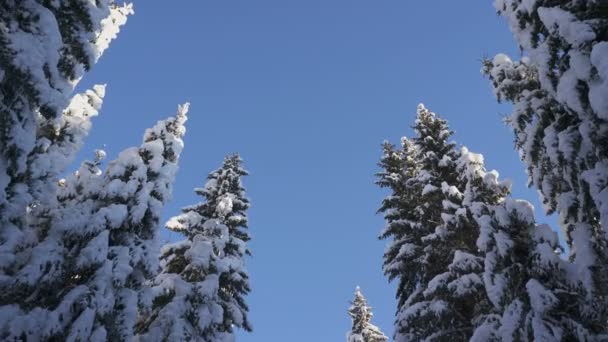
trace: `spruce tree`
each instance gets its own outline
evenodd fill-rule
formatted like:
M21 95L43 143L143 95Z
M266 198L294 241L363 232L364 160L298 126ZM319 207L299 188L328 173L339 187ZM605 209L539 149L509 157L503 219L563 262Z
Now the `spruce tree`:
M484 255L484 266L483 279L487 295L492 304L492 309L480 317L472 341L491 341L588 340L592 338L577 306L577 289L569 284L566 278L568 264L557 255L560 249L556 233L545 225L536 225L532 207L528 202L514 199L508 196L510 192L510 181L499 181L497 171L486 172L482 156L463 149L458 163L462 179L467 183L463 196L463 202L479 225L480 229L477 246Z
M403 140L403 150L394 154L385 144L385 156L380 164L385 170L379 174L381 186L389 186L392 191L379 211L386 213L387 227L381 237L392 238L385 255L384 270L390 279L399 279L397 293L398 301L395 340L402 341L428 339L447 340L454 339L459 340L468 339L473 333L477 318L489 307L481 279L483 261L475 244L475 238L478 233L478 225L462 203L465 184L459 177L458 163L459 153L450 139L451 135L447 122L420 105L414 127L416 138ZM393 186L387 180L398 179Z
M421 269L421 259L416 256L420 253L417 246L420 242L423 231L416 228L416 214L414 210L416 205L416 197L419 190L414 188L415 184L411 179L419 172L415 159L415 146L411 140L403 137L400 151L396 150L394 145L384 141L382 148L384 153L379 164L381 171L376 174L378 178L376 184L383 188L389 188L390 194L382 200L382 204L378 212L383 213L386 223L386 227L379 237L384 239L391 237L395 241L388 245L384 255L384 261L383 266L385 274L390 281L398 280L396 296L398 300L398 307L403 304L418 282L417 273L413 272L407 272L406 269L411 266L415 269Z
M347 342L387 342L388 338L383 334L379 328L371 323L373 315L371 306L369 306L359 287L357 287L355 291L355 296L348 310L348 313L352 321L352 328L347 334Z
M608 241L608 213L604 194L608 181L607 164L608 108L605 95L608 91L608 77L606 65L608 58L608 43L605 36L608 21L606 4L601 1L540 1L502 0L495 2L496 9L508 22L518 43L527 56L516 62L501 54L490 60L485 60L483 71L490 79L499 100L512 102L515 108L507 120L514 130L516 146L527 167L530 184L538 187L546 212L557 213L571 253L570 258L574 265L570 269L568 278L572 286L580 287L585 299L580 303L585 320L593 323L595 333L604 334L608 313Z
M584 308L576 304L582 300L579 288L570 284L567 277L569 263L561 259L557 253L560 249L557 234L546 225L537 225L534 221L532 205L525 201L508 198L501 205L486 207L484 214L478 217L482 231L478 244L481 250L486 253L484 279L487 293L494 307L493 311L482 319L471 341L583 341L602 340L601 336L593 332L593 323L584 319Z
M183 147L182 137L185 133L185 123L189 105L187 103L179 107L176 116L159 122L152 128L145 131L143 144L138 148L128 149L122 152L117 159L109 164L102 199L112 205L122 205L126 210L126 214L118 224L110 230L108 256L112 263L112 282L115 289L115 304L109 326L109 338L113 340L129 340L133 338L133 328L137 320L139 301L138 296L144 282L154 276L158 270L158 228L163 206L171 198L173 181L177 170L177 162Z
M182 143L187 106L180 107L177 116L161 122L145 132L143 145L125 151L103 171L100 164L106 153L97 150L95 160L84 162L77 172L63 179L59 179L80 149L91 126L90 119L98 114L105 91L104 85L69 98L79 80L96 62L132 12L131 4L117 5L112 0L41 1L7 1L0 5L0 310L0 340L130 340L138 312L138 296L143 282L158 272L156 238L161 208L169 198Z
M194 340L214 342L234 340L234 326L251 332L251 326L247 317L248 308L244 299L249 291L248 275L244 267L244 256L251 254L246 244L250 239L247 229L247 210L250 206L240 179L248 174L242 166L241 158L237 154L226 157L221 168L210 173L207 182L203 188L194 190L197 194L204 198L203 202L183 209L183 213L170 219L167 224L168 229L182 233L186 236L185 240L164 246L161 255L162 272L155 279L147 293L148 312L143 315L137 327L140 340Z
M67 200L72 200L77 194L70 194L66 187L69 183L62 179L62 184L53 188L47 195L46 205L36 202L30 204L27 217L30 228L36 228L36 239L47 246L45 252L38 256L29 254L33 251L27 250L23 251L19 254L21 262L15 265L13 270L16 282L6 282L7 287L3 293L7 299L11 297L17 298L14 291L18 291L27 297L27 291L32 291L31 287L54 282L56 267L60 267L61 258L55 260L54 253L60 253L60 251L47 245L50 243L61 243L58 237L47 236L52 231L53 215L64 208ZM88 90L84 93L75 95L63 114L57 140L51 144L47 142L46 150L38 156L35 168L56 176L61 171L70 163L82 146L91 126L91 118L97 115L100 109L105 91L105 86L95 86L92 90ZM105 155L103 151L97 151L94 163L86 162L76 174L78 189L71 187L70 191L82 191L90 180L87 174L92 174L94 166L97 167ZM45 275L39 270L46 267ZM55 192L56 196L50 196ZM38 257L39 261L33 261ZM55 239L55 242L48 241Z
M181 106L175 118L159 121L153 128L146 131L141 147L124 150L116 160L112 161L104 173L100 168L100 162L105 156L104 151L97 151L95 161L84 162L79 171L59 182L56 207L52 209L48 233L40 243L33 247L25 264L14 276L15 281L3 290L3 304L0 308L0 316L4 318L0 333L3 340L17 340L23 338L30 340L130 340L138 309L138 292L145 278L154 275L157 270L156 234L161 207L170 197L172 183L183 144L181 138L185 131L183 124L186 119L187 106Z
M92 67L114 38L132 10L130 5L118 6L112 1L42 1L26 0L22 1L4 1L0 6L0 246L0 282L9 282L22 255L31 246L36 244L39 234L45 234L44 218L37 217L47 215L46 209L54 204L55 197L47 194L55 192L57 176L65 171L64 152L73 153L68 151L58 151L57 147L67 140L62 127L66 127L66 118L62 114L68 105L73 89L86 71Z
M390 279L399 278L398 292L399 304L396 323L395 341L431 339L436 340L471 340L475 341L592 340L605 337L598 329L597 322L589 318L589 304L581 284L571 281L573 266L558 255L560 249L556 235L549 227L535 224L531 204L509 198L510 182L498 180L498 172L485 170L482 156L470 152L464 147L457 153L453 144L437 144L441 136L450 136L445 120L439 126L435 115L420 107L415 128L418 136L409 143L405 138L402 150L397 151L392 145L385 143L378 184L393 190L380 207L387 220L386 237L394 237L385 254L385 271ZM423 229L433 220L428 209L435 209L436 225L431 229Z

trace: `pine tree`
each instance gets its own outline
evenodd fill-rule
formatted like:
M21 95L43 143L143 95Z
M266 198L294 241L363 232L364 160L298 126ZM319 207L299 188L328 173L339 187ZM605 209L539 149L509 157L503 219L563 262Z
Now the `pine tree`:
M240 179L248 174L241 166L242 162L239 156L235 154L225 158L221 168L210 173L204 188L194 190L197 194L204 198L203 202L183 209L183 213L169 220L166 227L171 230L183 233L187 238L182 241L164 246L161 253L162 272L157 276L148 292L147 300L149 311L142 318L137 327L141 341L158 340L193 340L214 342L234 340L234 326L251 332L251 327L247 317L248 308L245 302L245 297L249 291L248 275L244 267L244 257L250 253L246 244L250 239L247 229L247 218L246 211L250 206Z
M65 152L69 158L74 153L55 147L67 141L64 130L69 120L62 114L68 105L72 91L85 72L95 63L114 38L132 10L130 5L118 6L109 0L93 2L81 0L77 1L26 1L5 1L0 6L0 246L0 282L10 282L21 253L26 253L29 246L35 245L41 230L39 216L47 215L43 209L54 205L55 196L47 195L55 192L57 176L65 170ZM34 223L30 223L28 219L32 214Z
M48 233L40 243L33 247L27 262L16 274L14 283L4 289L2 298L4 305L0 306L0 316L4 317L0 332L2 340L17 340L23 337L29 340L129 340L136 319L138 304L137 296L144 278L156 274L156 234L162 205L169 199L182 143L187 106L181 106L176 117L159 122L151 129L147 130L141 147L124 150L117 159L110 163L105 173L100 170L100 162L105 156L104 151L97 151L95 161L83 163L78 172L59 182L58 206L52 209Z
M494 2L498 12L507 19L518 43L527 56L516 62L502 54L485 62L483 71L491 80L498 99L513 102L514 109L508 120L515 133L516 146L526 165L530 183L539 189L547 213L557 212L571 253L571 260L574 264L570 269L569 280L572 286L581 288L585 297L582 304L585 320L593 323L593 332L605 333L608 316L608 241L608 212L604 197L605 188L608 183L606 137L608 133L608 103L605 95L608 91L608 77L606 65L608 58L608 43L605 37L608 8L603 1L536 1L502 0Z
M451 339L462 340L472 336L476 319L489 307L482 282L483 261L474 242L479 229L474 219L462 204L464 184L460 178L457 162L459 154L453 143L448 141L452 134L446 122L420 104L414 128L417 137L403 140L403 151L395 153L385 144L385 156L380 164L385 170L380 173L380 186L389 186L392 192L383 203L380 211L385 213L387 227L381 237L392 238L385 255L384 270L390 279L399 279L397 293L398 301L395 340L400 341L428 339L447 340Z
M387 342L388 338L383 334L379 328L371 323L371 320L373 316L372 309L368 304L359 287L357 287L355 291L355 296L348 311L348 313L352 321L352 327L347 336L347 342Z

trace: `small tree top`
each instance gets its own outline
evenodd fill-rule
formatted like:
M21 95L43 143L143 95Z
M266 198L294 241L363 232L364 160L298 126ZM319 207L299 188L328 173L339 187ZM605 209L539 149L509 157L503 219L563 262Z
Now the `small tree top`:
M370 322L373 316L372 309L368 304L359 287L357 286L355 290L355 296L348 311L348 313L352 320L352 327L347 336L347 342L385 342L389 339L381 332L379 328Z

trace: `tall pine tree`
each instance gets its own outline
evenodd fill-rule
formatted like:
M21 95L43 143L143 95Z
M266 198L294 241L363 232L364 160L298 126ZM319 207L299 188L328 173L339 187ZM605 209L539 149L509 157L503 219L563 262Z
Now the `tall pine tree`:
M358 286L355 291L355 296L348 310L348 313L352 321L352 328L347 334L347 342L387 342L388 338L383 334L379 328L371 323L373 315L371 306L368 305L367 301L361 292Z
M185 234L186 240L164 246L162 252L162 271L156 278L148 292L147 301L149 310L141 319L138 325L139 338L143 341L155 340L196 340L213 342L234 340L234 326L250 332L251 326L247 317L248 308L244 299L249 291L248 275L244 267L244 256L251 254L246 244L250 239L247 229L247 217L246 212L250 205L240 179L248 174L242 167L241 157L235 154L225 158L221 168L211 173L205 186L194 191L204 198L203 202L183 209L183 213L169 220L166 228Z

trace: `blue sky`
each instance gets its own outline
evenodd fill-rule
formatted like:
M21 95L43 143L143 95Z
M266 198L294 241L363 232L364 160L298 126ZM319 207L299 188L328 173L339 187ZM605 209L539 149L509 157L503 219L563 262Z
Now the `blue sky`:
M165 210L167 219L180 208L199 200L191 190L202 185L209 171L219 166L225 154L239 151L252 175L244 180L253 205L250 211L253 257L248 261L253 290L249 298L254 333L239 335L239 341L341 341L350 325L346 310L358 284L375 310L375 322L390 336L395 309L394 290L380 271L385 241L376 240L384 222L375 212L385 193L373 184L382 141L410 134L417 103L421 102L450 121L457 142L485 155L487 167L514 181L514 196L530 200L540 210L535 190L527 189L523 165L513 149L511 131L501 123L501 114L509 113L509 106L496 104L487 80L480 75L481 59L503 51L517 57L519 52L506 25L487 1L407 1L319 0L297 1L274 0L236 1L135 1L135 15L79 88L108 82L104 106L80 158L89 156L94 148L105 147L111 159L126 147L139 144L144 129L174 112L177 103L191 101L190 119L173 200ZM163 232L163 239L178 239L176 234Z

